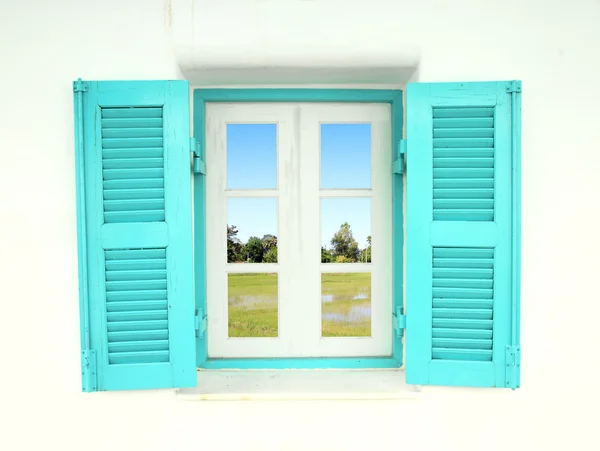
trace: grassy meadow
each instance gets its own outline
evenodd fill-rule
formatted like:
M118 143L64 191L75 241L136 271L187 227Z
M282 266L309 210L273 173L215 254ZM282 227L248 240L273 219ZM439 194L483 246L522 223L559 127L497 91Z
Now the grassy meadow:
M228 337L278 337L278 274L259 273L261 274L228 274Z
M322 293L322 337L362 337L371 336L371 273L328 273L322 275L321 287ZM331 295L332 301L328 300Z
M277 274L228 274L228 328L230 337L278 337L278 321ZM370 273L351 273L333 274L322 274L322 337L362 337L371 335L371 286Z

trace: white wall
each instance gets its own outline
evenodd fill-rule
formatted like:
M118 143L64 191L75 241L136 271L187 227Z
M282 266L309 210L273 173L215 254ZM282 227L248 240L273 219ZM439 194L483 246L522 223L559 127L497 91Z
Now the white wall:
M0 82L0 173L2 253L0 279L2 307L0 407L3 417L0 449L40 448L117 450L256 449L372 449L390 447L410 450L499 449L593 449L598 435L592 417L597 416L598 386L600 295L598 289L599 188L595 179L600 168L600 82L600 3L596 0L460 0L452 2L429 0L263 0L147 1L4 0L0 1ZM522 78L523 82L523 178L522 389L516 391L427 388L421 400L385 402L206 403L180 401L170 392L110 393L82 394L80 388L79 338L71 80L79 77L90 79L156 79L180 77L175 54L182 65L214 67L319 66L335 65L401 67L416 54L420 62L417 80L442 81ZM177 22L190 36L191 48L183 48Z

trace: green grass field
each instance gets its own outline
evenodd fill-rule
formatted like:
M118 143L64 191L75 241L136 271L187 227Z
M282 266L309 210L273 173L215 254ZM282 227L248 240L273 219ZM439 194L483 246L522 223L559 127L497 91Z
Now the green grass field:
M370 312L371 302L371 273L342 273L338 274L331 273L322 275L322 298L334 297L331 302L322 302L322 337L362 337L371 335L371 316Z
M228 296L229 300L228 319L229 337L278 337L278 329L277 274L228 274ZM322 295L326 302L322 302L322 337L362 337L371 335L370 295L371 287L370 273L344 273L340 274L322 274Z
M263 274L228 274L228 297L229 301L228 316L228 328L230 337L278 337L278 314L277 285L278 279L277 274Z

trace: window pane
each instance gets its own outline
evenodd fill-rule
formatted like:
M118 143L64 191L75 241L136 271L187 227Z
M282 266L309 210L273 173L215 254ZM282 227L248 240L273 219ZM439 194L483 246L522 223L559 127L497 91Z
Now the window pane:
M371 124L321 124L321 189L362 188L370 188L371 184Z
M277 124L227 124L227 189L275 189L277 185Z
M370 198L358 198L328 199L321 199L321 263L371 263L371 229Z
M322 309L322 337L360 337L371 336L371 273L330 273L321 275Z
M228 337L278 337L278 274L261 273L259 274L228 274Z
M227 238L227 263L277 263L278 259L277 234L277 200L273 198L229 198L228 203Z

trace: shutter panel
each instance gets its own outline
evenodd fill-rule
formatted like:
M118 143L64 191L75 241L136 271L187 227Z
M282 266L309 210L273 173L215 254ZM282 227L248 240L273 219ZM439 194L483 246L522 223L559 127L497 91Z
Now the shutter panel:
M407 90L407 284L406 377L408 383L419 384L496 387L519 387L519 287L520 129L520 82L484 82L478 83L409 83Z
M145 81L137 82L99 81L74 82L75 97L80 277L80 295L83 391L187 387L196 385L195 338L192 256L191 181L189 138L189 97L187 81Z

